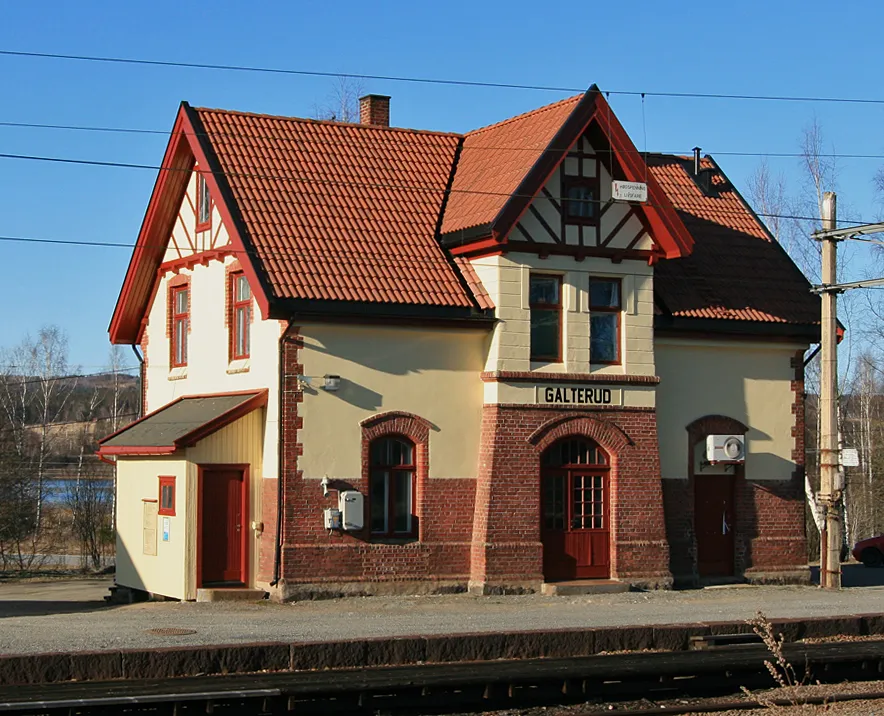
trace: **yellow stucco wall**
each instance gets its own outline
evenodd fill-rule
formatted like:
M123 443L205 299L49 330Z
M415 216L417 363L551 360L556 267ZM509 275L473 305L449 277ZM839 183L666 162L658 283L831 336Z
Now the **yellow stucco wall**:
M783 480L790 478L794 465L791 458L793 446L792 428L796 424L792 409L794 398L791 383L795 374L790 362L796 351L807 346L776 343L752 343L744 341L706 341L660 338L655 342L657 368L661 381L656 394L662 477L667 478L684 478L688 477L686 426L698 418L712 414L724 415L748 425L745 473L749 480Z
M192 500L188 503L194 506L188 513L189 524L196 525L196 496L198 467L216 464L249 464L249 502L243 526L248 535L248 565L247 586L256 586L259 542L263 534L253 527L253 523L261 521L262 486L261 482L265 423L263 409L258 409L202 440L195 446L186 450L188 473L188 485L192 486ZM197 546L196 529L190 531L189 547L195 555ZM188 594L195 596L196 583L191 580L188 584Z
M259 312L253 301L249 359L232 363L228 361L228 330L225 320L225 293L228 287L225 267L235 260L229 256L223 263L217 260L179 273L190 277L190 332L188 338L188 367L170 369L170 341L167 335L167 311L168 281L176 275L169 271L164 277L151 307L146 331L148 339L147 354L147 411L156 410L180 396L268 388L268 400L262 473L258 477L277 477L278 361L279 340L283 327L277 320L261 320Z
M249 535L249 565L248 586L254 586L257 567L259 532L252 528L252 523L261 519L261 480L253 476L261 474L262 450L264 424L263 409L258 409L211 435L179 456L147 458L120 458L118 464L117 495L117 583L165 596L182 599L195 599L196 593L198 483L198 466L209 466L213 464L248 464L250 473L249 506L244 526ZM157 555L143 554L143 501L159 498L159 476L176 476L176 516L170 516L170 541L162 542L163 515L157 517Z
M396 410L411 412L431 422L435 427L430 433L430 477L476 477L483 396L483 387L479 375L483 368L488 332L480 330L427 329L399 327L362 327L339 325L304 325L300 331L305 345L299 356L306 374L314 383L306 390L299 411L305 422L299 437L306 448L300 464L305 478L349 479L361 476L361 421L375 414ZM338 392L327 392L320 387L325 374L341 375L341 386Z
M626 261L616 264L607 259L589 257L582 261L566 256L550 256L544 260L533 254L511 253L504 256L494 256L475 259L472 263L496 307L499 321L494 330L485 366L486 371L542 371L546 372L648 375L655 375L653 345L653 268L640 261ZM563 363L536 363L530 361L530 339L529 278L532 271L561 275L563 279ZM591 276L620 278L622 282L621 343L622 364L614 366L590 365L589 284Z
M158 457L150 459L122 458L118 459L117 495L116 582L121 585L180 599L187 598L186 575L192 571L192 556L188 549L188 538L186 526L191 520L186 515L194 509L186 463L183 459ZM161 475L176 476L176 495L175 516L170 516L170 539L165 543L162 538L163 515L157 517L156 555L146 555L143 551L143 500L157 500L159 496L159 479Z

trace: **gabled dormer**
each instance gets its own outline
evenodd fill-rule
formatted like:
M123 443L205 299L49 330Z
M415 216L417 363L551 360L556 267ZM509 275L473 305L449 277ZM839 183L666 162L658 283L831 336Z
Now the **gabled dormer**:
M497 308L498 321L485 370L492 373L544 372L578 374L654 375L653 340L653 266L661 259L674 259L690 254L693 240L597 87L583 94L476 131L465 136L442 226L441 243L455 255L469 260ZM633 201L614 195L614 182L633 182L646 187L646 197Z

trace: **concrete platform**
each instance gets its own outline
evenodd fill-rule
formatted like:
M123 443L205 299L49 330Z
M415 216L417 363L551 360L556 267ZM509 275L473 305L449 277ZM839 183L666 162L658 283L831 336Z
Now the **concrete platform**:
M629 584L616 580L583 580L565 581L544 583L541 588L541 594L548 596L575 596L599 594L611 594L629 592Z
M262 590L242 587L219 587L217 588L202 588L197 590L196 602L222 602L245 601L259 601L264 599L267 593Z

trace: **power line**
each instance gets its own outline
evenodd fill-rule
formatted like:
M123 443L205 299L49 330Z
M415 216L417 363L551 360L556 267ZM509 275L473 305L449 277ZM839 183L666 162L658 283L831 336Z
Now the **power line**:
M20 57L132 65L287 75L425 84L470 87L577 93L585 92L586 88L482 81L340 72L270 67L161 60L8 50L0 50L0 55ZM605 90L606 94L679 98L837 103L884 105L884 99L856 97L838 97L742 94L625 90Z
M232 178L272 180L308 184L315 184L375 189L411 191L505 197L510 198L518 197L532 199L533 196L504 192L486 191L470 189L445 189L435 186L424 186L375 182L359 182L296 176L281 174L268 174L221 171L213 172L201 169L201 173ZM192 168L183 168L165 167L157 165L48 156L5 153L0 153L0 159L6 159L102 167L192 173ZM757 216L798 220L819 221L819 217L812 217L784 214L762 213L756 212ZM746 212L718 210L719 214L745 217ZM845 219L841 221L867 223L857 219ZM664 207L646 202L644 206L659 208ZM553 198L563 202L568 198L559 196ZM601 200L586 200L601 203Z
M171 130L119 127L0 121L0 127L76 131L103 133L121 133L126 134L171 136ZM244 134L240 132L222 131L212 132L213 137L264 139L304 145L350 146L344 142L328 139L314 138L302 139L271 134ZM804 158L806 155L800 152L772 152L718 151L708 150L707 155L722 156L796 159ZM531 147L480 145L473 143L460 149L462 154L482 150L497 151L530 152L538 155L546 151L546 147ZM868 160L884 160L884 154L848 153L821 153L814 155L822 158ZM690 159L690 150L647 151L637 150L621 150L621 153L642 155L665 155L682 157ZM267 115L269 117L285 120L320 121L307 118ZM180 132L183 136L206 137L210 136L208 132ZM351 126L343 123L333 122L338 125Z
M106 376L110 377L114 376L114 370L91 373L66 375L58 376L54 376L43 378L36 378L28 377L23 380L16 380L19 376L7 374L5 375L0 375L0 384L10 384L14 386L31 385L29 384L56 382L102 376ZM131 368L118 369L116 373L123 373L135 370L140 370L140 367L129 367Z

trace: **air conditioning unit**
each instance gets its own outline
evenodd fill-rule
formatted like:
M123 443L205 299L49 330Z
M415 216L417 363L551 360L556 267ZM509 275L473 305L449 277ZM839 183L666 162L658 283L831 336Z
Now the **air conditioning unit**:
M745 462L745 439L743 435L708 435L706 442L706 458L708 462L713 464L730 463L730 464L741 463Z

